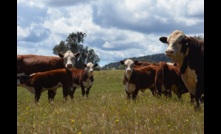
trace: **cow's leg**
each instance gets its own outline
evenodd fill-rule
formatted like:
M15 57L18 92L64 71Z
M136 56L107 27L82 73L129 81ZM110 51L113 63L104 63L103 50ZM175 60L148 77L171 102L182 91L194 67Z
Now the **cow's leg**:
M54 98L56 94L56 89L52 90L48 90L48 100L50 104L51 102L51 105L54 101Z
M200 79L196 79L198 80L196 84L196 90L195 99L196 103L195 110L200 110L200 99L203 92L202 93L204 86L203 88L203 83L201 82L204 82L202 77L196 77Z
M137 89L136 88L132 94L132 99L135 100L136 100L137 95L139 90Z
M130 99L131 98L131 94L128 92L126 91L128 90L125 90L127 95L127 99Z
M165 92L166 97L167 97L171 98L172 96L171 88L167 88L167 90Z
M63 98L66 103L67 99L67 98L69 90L68 86L64 86L62 87L63 89Z
M77 87L73 86L69 91L69 95L71 99L72 100L73 100L75 91Z
M81 86L82 94L83 97L85 94L85 90L84 86Z
M156 91L155 87L151 87L150 90L153 96L156 96Z
M190 92L190 97L191 101L189 102L194 103L194 97L195 99L194 94L193 96Z
M181 101L182 94L180 93L182 92L178 92L177 95L179 101Z
M34 88L35 90L35 104L38 104L41 94L42 88L40 87L36 87Z
M90 87L86 89L86 97L88 98L89 93L91 86Z

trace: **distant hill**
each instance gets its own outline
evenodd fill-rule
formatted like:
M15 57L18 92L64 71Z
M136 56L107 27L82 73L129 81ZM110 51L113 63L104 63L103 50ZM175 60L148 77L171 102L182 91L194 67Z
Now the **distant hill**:
M153 63L158 63L160 61L171 62L171 59L164 55L166 54L162 53L159 53L161 54L156 54L150 55L139 57L131 57L130 59L134 60L135 62L135 60L140 61L147 61ZM103 66L101 69L105 70L108 69L122 69L122 67L120 63L120 61L116 62L113 62ZM123 59L121 60L125 60L127 59Z

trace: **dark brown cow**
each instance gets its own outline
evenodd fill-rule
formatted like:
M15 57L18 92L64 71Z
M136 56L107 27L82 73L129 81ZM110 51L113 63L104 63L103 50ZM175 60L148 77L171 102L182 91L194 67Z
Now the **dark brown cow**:
M70 70L66 68L62 68L64 69L59 69L51 70L43 72L39 72L29 75L31 76L27 75L17 76L19 81L20 81L21 85L22 86L28 89L30 92L35 94L35 102L37 103L39 100L42 92L48 90L48 98L50 102L53 102L54 97L56 93L57 88L62 87L63 89L63 96L65 101L67 100L68 92L70 89L71 91L72 81L72 74Z
M72 100L74 98L74 94L77 87L81 87L82 92L82 96L84 96L86 92L86 98L87 96L88 98L89 92L93 84L94 80L93 75L94 67L98 66L98 64L92 64L90 61L87 65L85 64L84 63L85 69L79 69L73 68L71 69L72 73L73 83L73 87L69 92L69 94ZM86 91L85 90L86 88Z
M200 107L200 98L203 93L204 95L204 42L203 40L199 40L193 37L187 36L181 31L177 30L176 30L170 34L168 38L166 37L160 37L159 40L164 43L168 43L168 47L166 50L166 55L172 59L173 61L177 63L180 70L182 79L185 85L191 94L193 94L195 97L196 104L195 109L199 109Z
M130 59L125 60L127 61L120 61L120 63L126 66L125 71L123 83L125 86L125 90L127 94L127 98L130 99L132 94L132 99L135 100L139 90L143 92L144 92L145 89L149 88L154 96L156 92L154 84L155 74L155 72L157 68L157 66L153 65L143 66L145 67L134 68L134 62Z
M181 78L181 74L178 67L173 65L169 65L165 62L159 62L159 65L156 71L155 80L155 86L157 90L159 95L161 95L161 93L164 93L167 97L167 95L171 96L171 90L177 95L178 99L181 99L181 95L188 92L188 90L184 84Z

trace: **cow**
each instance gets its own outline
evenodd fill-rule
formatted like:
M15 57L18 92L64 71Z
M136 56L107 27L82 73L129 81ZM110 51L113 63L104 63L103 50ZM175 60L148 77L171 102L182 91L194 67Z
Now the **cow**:
M84 69L79 69L73 68L71 69L73 81L73 88L69 91L69 95L73 101L75 91L77 87L81 87L82 92L82 96L85 96L85 92L86 93L86 97L88 97L89 93L90 90L93 84L94 80L93 74L94 70L94 68L98 66L98 64L94 64L90 62L89 63L82 65L86 68ZM86 88L86 91L85 90Z
M190 36L185 35L182 31L178 30L174 30L168 37L160 37L159 40L164 43L168 44L168 46L165 52L166 56L170 57L173 61L177 63L181 73L181 77L185 85L191 94L194 95L196 104L194 108L199 110L200 108L200 99L202 94L203 96L204 92L204 40L200 40Z
M132 94L132 99L135 100L139 90L143 92L148 88L150 89L154 97L156 93L154 82L155 78L155 74L157 67L156 65L150 65L137 68L134 67L134 61L130 59L128 59L124 61L120 61L121 64L125 65L125 71L124 75L123 84L125 86L125 90L127 94L127 98L130 99Z
M29 54L23 55L17 55L17 76L22 75L29 75L36 72L42 72L55 69L65 68L72 68L74 65L74 59L78 57L81 54L78 52L74 54L69 50L64 54L58 53L59 57L51 56L46 56Z
M188 90L184 84L181 78L181 74L178 67L174 65L169 64L165 62L159 62L159 65L156 71L155 78L155 83L156 91L157 89L159 96L162 93L167 96L170 96L171 98L171 90L176 94L179 100L181 100L181 95L188 92Z
M46 56L29 54L23 55L17 55L17 82L17 86L23 86L23 84L21 84L19 79L18 77L24 75L30 75L37 72L42 72L51 70L55 69L68 68L72 68L74 65L74 59L78 57L80 54L79 52L75 53L71 53L73 52L69 50L64 53L65 54L59 53L59 57L51 56ZM52 93L52 92L53 91L48 91L48 94ZM55 93L53 93L53 94L57 94ZM54 91L56 91L55 89Z
M53 103L54 97L56 93L57 88L62 87L63 89L63 96L65 101L67 100L68 92L70 89L71 91L72 83L72 73L69 69L65 68L61 68L63 69L55 69L47 71L34 73L30 75L25 75L17 76L19 81L20 81L21 86L22 86L28 89L31 93L35 94L35 103L38 103L42 92L48 90L48 98L49 102Z

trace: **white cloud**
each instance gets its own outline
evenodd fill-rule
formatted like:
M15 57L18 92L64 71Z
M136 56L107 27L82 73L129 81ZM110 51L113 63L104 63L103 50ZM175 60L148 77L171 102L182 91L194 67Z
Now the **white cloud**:
M17 26L17 40L21 40L28 36L29 35L29 31L28 27L24 28L23 28L19 26Z
M101 58L101 63L107 63L124 59L130 57L143 56L158 53L163 53L166 47L159 40L159 36L168 36L174 29L184 30L185 34L196 35L198 34L203 35L204 31L204 2L200 0L141 0L137 1L131 0L123 0L125 1L114 0L110 1L102 0L91 1L87 0L77 1L79 0L53 0L44 1L44 0L33 1L35 0L18 0L17 33L17 47L18 53L29 53L47 55L52 55L52 48L62 40L65 40L70 33L80 31L86 33L87 35L84 40L84 44L90 48L94 49L96 54Z

